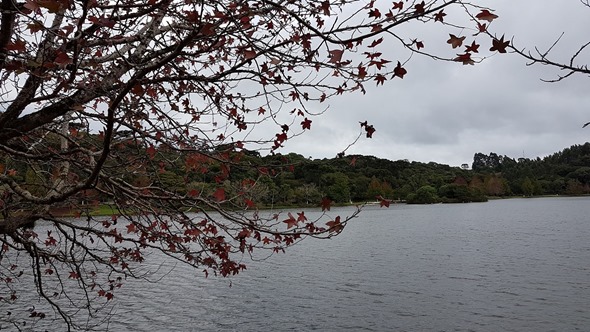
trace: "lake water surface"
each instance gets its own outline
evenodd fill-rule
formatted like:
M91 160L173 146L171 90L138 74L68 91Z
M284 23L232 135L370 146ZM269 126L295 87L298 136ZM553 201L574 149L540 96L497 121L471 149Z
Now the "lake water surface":
M230 279L203 278L200 273L180 266L157 283L128 281L116 295L117 305L109 326L112 331L434 331L590 331L590 197L580 198L545 198L500 200L483 203L448 205L393 205L389 208L369 207L338 236L329 240L306 240L286 252L258 262L245 261L249 270ZM346 213L347 207L332 210L333 215Z
M309 239L281 254L265 261L249 263L247 271L231 279L232 287L228 287L228 280L210 279L189 280L190 271L180 269L157 285L145 285L136 289L139 299L130 297L127 304L121 303L116 310L122 319L112 319L113 330L158 331L409 331L590 331L590 198L538 198L501 200L474 204L416 206L395 204L389 209L369 207L336 238L320 241ZM124 288L140 287L139 283L129 283Z

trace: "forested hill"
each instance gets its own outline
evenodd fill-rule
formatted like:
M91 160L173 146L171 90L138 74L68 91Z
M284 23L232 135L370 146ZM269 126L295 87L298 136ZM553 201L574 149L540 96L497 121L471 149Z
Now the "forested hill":
M546 157L533 159L523 158L514 159L506 156L500 156L494 153L487 155L480 153L475 153L472 169L473 176L487 177L491 174L501 177L505 184L503 195L531 195L554 194L579 195L590 193L590 142L582 145L575 145Z
M378 196L420 203L444 201L449 202L478 201L485 200L487 196L581 195L590 193L590 142L582 145L575 145L542 159L513 158L492 153L488 155L476 152L471 169L456 167L435 163L410 162L406 160L392 161L371 156L353 155L342 158L315 160L308 160L299 155L287 155L288 159L296 164L292 173L284 173L274 181L285 200L298 200L298 192L304 187L311 191L319 191L318 195L326 195L336 201L360 201L373 200Z
M289 205L317 205L325 196L338 203L377 201L378 197L412 203L463 202L483 201L492 196L577 195L590 194L590 143L572 146L542 159L513 158L492 153L488 154L476 153L471 167L456 167L435 163L410 162L406 160L392 161L371 156L353 155L329 159L312 160L298 154L261 156L256 152L230 148L219 152L182 154L164 147L158 147L157 152L141 149L130 141L125 145L121 144L118 148L127 150L131 162L148 153L150 158L149 162L157 163L161 160L175 160L177 168L162 168L156 179L150 178L131 163L124 167L119 164L108 165L111 174L134 186L143 187L154 183L177 193L189 195L215 196L221 185L227 197L241 197L239 201L260 206ZM12 159L3 158L5 167L15 181L22 183L32 192L41 192L45 189L44 182L25 164ZM96 190L89 190L79 197L80 201L104 202L109 201ZM219 158L239 159L230 172ZM217 159L207 156L218 153Z
M435 163L410 162L406 160L391 161L370 156L352 155L341 158L314 160L305 159L302 155L291 154L284 157L294 164L293 172L283 173L275 178L272 185L272 190L280 201L287 203L304 203L325 195L338 202L374 201L377 196L417 203L484 201L488 196L539 195L581 195L590 193L590 142L582 145L575 145L542 159L513 158L492 153L488 155L476 152L471 169L456 167Z

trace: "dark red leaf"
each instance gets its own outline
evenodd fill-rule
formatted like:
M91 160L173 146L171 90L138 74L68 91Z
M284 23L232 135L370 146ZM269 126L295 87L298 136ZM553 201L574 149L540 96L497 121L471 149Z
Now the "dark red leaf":
M377 87L379 84L383 85L383 84L386 79L386 77L381 74L377 74L374 79L377 83L376 82Z
M344 50L330 50L329 52L329 56L330 58L328 62L337 64L341 62L342 57Z
M471 53L467 52L464 54L460 54L455 58L453 60L458 62L462 62L465 65L474 65L475 61L471 58Z
M368 125L366 126L365 127L366 133L366 137L368 138L372 138L373 133L376 131L373 125Z
M399 77L402 79L403 79L405 74L407 74L407 70L402 67L400 62L398 61L397 65L394 69L394 77Z
M155 147L154 146L150 144L150 146L146 149L146 153L147 153L150 159L153 159L156 153L157 152Z
M327 225L328 227L329 232L338 232L342 230L344 226L341 223L340 218L341 220L340 216L337 216L335 219L326 223L326 227Z
M369 17L373 17L378 19L379 18L381 17L381 13L380 12L377 8L374 8L369 11Z
M447 14L442 11L444 10L441 10L441 11L435 14L434 16L434 20L435 22L438 21L443 22L444 18L446 15Z
M502 35L502 36L499 40L495 38L492 41L492 46L490 49L490 51L497 51L500 53L505 53L507 52L506 49L508 46L510 42L511 41L504 41L504 35Z
M492 13L488 10L483 9L485 10L481 10L481 12L476 15L476 18L480 20L484 20L487 21L491 23L494 19L498 18L498 16Z
M416 12L415 14L417 15L421 15L425 13L425 2L423 1L420 3L415 5L414 8Z
M305 130L306 129L310 130L311 125L312 121L307 118L305 118L304 121L301 122L302 128L303 129Z
M283 222L287 224L287 229L289 229L292 227L297 227L297 225L299 221L296 219L295 219L293 215L289 212L288 215L289 218L283 221Z
M6 45L6 49L8 50L12 50L20 52L25 52L26 50L26 45L25 41L19 39L14 42L9 43Z
M322 211L328 210L329 212L332 201L329 198L325 197L324 197L321 202L321 205Z
M478 53L478 49L480 45L475 43L475 41L473 41L471 45L467 46L465 52L467 52Z
M478 33L486 32L487 30L487 24L482 24L479 22L477 22Z
M456 36L452 34L449 34L450 38L451 39L447 40L447 43L451 45L453 49L461 46L463 42L466 37L465 36L459 37Z
M225 195L225 191L223 188L219 188L214 192L213 196L217 202L221 202L225 200L226 196Z
M375 40L368 46L371 48L372 48L380 44L380 42L381 44L383 40L382 36L381 38Z

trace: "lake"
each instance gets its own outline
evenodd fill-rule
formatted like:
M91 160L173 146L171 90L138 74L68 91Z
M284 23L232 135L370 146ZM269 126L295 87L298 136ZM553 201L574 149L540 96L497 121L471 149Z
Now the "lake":
M129 281L116 294L116 304L110 326L111 331L427 331L588 331L590 327L590 197L493 200L487 203L447 205L393 205L389 208L367 207L358 218L350 222L342 234L330 240L307 239L283 254L277 254L266 260L246 263L249 270L229 279L202 277L202 273L179 266L157 283ZM345 214L348 208L333 209L331 214Z

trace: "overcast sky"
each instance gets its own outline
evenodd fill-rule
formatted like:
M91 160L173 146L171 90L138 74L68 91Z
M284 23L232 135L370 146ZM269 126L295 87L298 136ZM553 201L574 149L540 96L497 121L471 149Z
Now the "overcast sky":
M415 56L405 66L408 72L403 80L397 79L386 82L384 86L367 85L368 90L366 96L357 93L330 100L330 110L320 117L314 118L311 131L288 142L283 153L294 152L315 158L332 158L353 140L358 132L358 121L367 121L375 125L377 130L372 139L361 138L347 153L371 155L392 160L405 159L412 161L435 162L457 166L463 163L471 164L475 152L493 152L515 158L524 157L530 158L543 157L575 144L582 144L590 140L590 128L582 129L582 124L590 120L590 78L578 75L558 83L544 83L539 80L556 78L559 72L552 68L541 66L526 66L526 60L514 54L497 54L474 66L466 66ZM579 47L590 40L590 9L583 6L579 0L548 1L544 0L491 0L484 3L494 9L499 18L492 25L492 32L514 39L516 45L530 49L537 46L541 49L547 48L564 32L564 36L551 55L557 60L565 63ZM434 24L425 24L417 36L426 38L441 31L433 31ZM579 57L585 63L590 63L590 51ZM449 48L440 51L449 55ZM480 47L487 50L490 46L486 44Z

